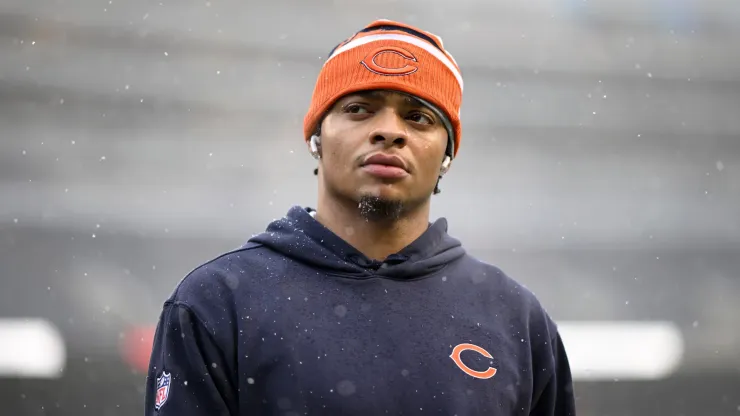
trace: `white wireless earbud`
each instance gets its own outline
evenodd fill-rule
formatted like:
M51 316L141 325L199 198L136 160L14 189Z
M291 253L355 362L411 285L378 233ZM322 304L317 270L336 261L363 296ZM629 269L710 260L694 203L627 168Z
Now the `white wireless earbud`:
M442 163L440 171L440 175L444 175L448 171L452 160L450 156L445 156L445 158Z
M319 151L320 141L320 137L316 135L312 135L309 142L310 150L311 155L317 160L321 158L320 152Z

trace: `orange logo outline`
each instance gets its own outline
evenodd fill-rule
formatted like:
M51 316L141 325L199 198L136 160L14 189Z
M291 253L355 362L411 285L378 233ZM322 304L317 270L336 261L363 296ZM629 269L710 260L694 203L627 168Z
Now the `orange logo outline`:
M492 355L484 349L476 345L468 343L464 343L456 346L450 356L450 357L461 370L470 376L481 379L488 379L494 376L497 372L497 368L490 367L484 371L476 371L470 368L461 361L461 354L463 351L472 350L488 358L493 359Z
M385 53L392 53L402 57L405 61L418 62L417 58L412 53L405 49L393 46L382 46L369 53L360 63L368 70L379 75L394 76L400 76L413 74L419 69L418 67L407 63L405 66L398 68L390 68L379 65L376 60L379 56Z

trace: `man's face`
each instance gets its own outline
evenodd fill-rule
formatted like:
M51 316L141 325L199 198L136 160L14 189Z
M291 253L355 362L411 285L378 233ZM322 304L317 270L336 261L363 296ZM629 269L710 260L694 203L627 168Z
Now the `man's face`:
M321 128L321 173L325 188L333 194L359 202L367 198L399 204L408 209L426 202L432 194L440 173L440 169L447 145L448 136L443 124L433 111L414 98L401 93L385 91L373 91L347 95L337 102L324 119Z

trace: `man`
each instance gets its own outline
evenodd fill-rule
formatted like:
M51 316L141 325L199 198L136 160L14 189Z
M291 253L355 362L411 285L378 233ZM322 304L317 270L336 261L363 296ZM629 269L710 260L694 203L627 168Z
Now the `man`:
M448 235L446 219L429 222L431 196L461 144L460 109L463 83L458 66L435 35L401 23L383 20L374 22L336 47L320 72L303 130L310 152L318 161L318 199L316 209L294 207L243 246L191 271L165 303L156 334L147 383L146 415L177 415L575 415L570 367L557 328L533 294L495 268L468 256L459 241Z

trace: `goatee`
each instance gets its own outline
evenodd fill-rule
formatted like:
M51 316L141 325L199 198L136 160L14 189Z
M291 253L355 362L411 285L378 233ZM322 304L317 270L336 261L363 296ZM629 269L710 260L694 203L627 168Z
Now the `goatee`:
M396 221L403 215L404 209L404 205L401 201L384 199L376 196L364 196L360 198L358 206L361 215L367 222L381 222Z

